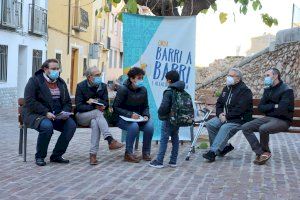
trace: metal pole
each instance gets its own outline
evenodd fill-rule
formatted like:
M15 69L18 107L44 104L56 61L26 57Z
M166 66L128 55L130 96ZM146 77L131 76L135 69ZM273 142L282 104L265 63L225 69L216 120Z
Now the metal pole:
M68 33L67 48L67 55L69 55L70 51L69 52L70 48L69 50L70 44L70 33L71 29L70 31L70 25L71 11L71 0L69 0L68 7Z
M292 13L292 19L291 28L293 28L294 20L294 16L295 4L293 4Z
M34 16L35 10L34 12L35 6L35 0L32 0L32 8L31 12L32 10L31 15L31 32L34 33L34 25L35 19L34 21Z

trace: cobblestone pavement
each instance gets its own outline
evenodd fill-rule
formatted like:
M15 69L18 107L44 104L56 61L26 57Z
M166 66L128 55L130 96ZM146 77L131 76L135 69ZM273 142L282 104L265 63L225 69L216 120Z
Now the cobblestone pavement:
M28 136L28 161L24 163L18 153L18 132L17 117L14 110L2 109L0 113L0 199L91 199L200 199L238 199L264 199L268 200L281 199L287 199L300 200L300 134L292 134L282 133L271 136L271 145L273 156L266 166L255 166L252 162L255 156L241 134L237 134L231 141L236 149L226 157L217 159L214 163L205 162L201 156L204 150L197 150L189 162L184 160L189 147L189 143L180 146L179 164L176 169L170 168L158 169L150 168L145 161L138 164L123 163L124 150L109 151L106 141L101 140L101 149L99 155L100 164L96 166L89 166L88 157L90 133L90 129L78 129L64 157L71 160L70 164L64 165L49 163L49 157L47 157L47 166L39 167L34 164L34 157L37 132L29 129ZM57 133L53 135L49 149L49 155L59 134ZM112 132L116 138L120 138L120 130L113 128ZM157 151L158 145L153 143L153 156ZM166 157L169 158L169 149Z

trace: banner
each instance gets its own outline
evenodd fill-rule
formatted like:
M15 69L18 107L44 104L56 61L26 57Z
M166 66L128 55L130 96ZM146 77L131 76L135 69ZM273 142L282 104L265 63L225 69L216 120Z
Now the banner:
M154 133L153 140L160 140L161 126L161 122L158 118L157 111L162 100L164 90L168 87L165 79L165 75L168 71L177 70L180 75L180 79L186 83L186 91L192 96L193 100L195 96L195 42L196 20L196 16L188 17L158 17L137 15L127 14L123 14L123 37L124 59L124 74L126 74L131 67L142 67L146 72L144 79L148 94L151 118L153 120L155 129ZM180 140L190 140L190 130L189 126L184 128L180 128Z

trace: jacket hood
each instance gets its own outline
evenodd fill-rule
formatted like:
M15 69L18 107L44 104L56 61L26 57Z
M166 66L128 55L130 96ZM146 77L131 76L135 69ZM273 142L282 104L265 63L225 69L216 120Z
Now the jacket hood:
M42 69L40 69L34 73L35 76L36 74L36 76L40 74L43 74L44 72L44 70Z
M178 81L169 85L170 88L174 88L181 91L185 89L185 82L181 81Z

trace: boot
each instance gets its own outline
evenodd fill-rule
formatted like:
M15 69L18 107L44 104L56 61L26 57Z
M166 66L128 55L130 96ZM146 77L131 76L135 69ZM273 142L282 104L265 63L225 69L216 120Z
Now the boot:
M96 154L90 154L90 165L97 165L98 163Z

